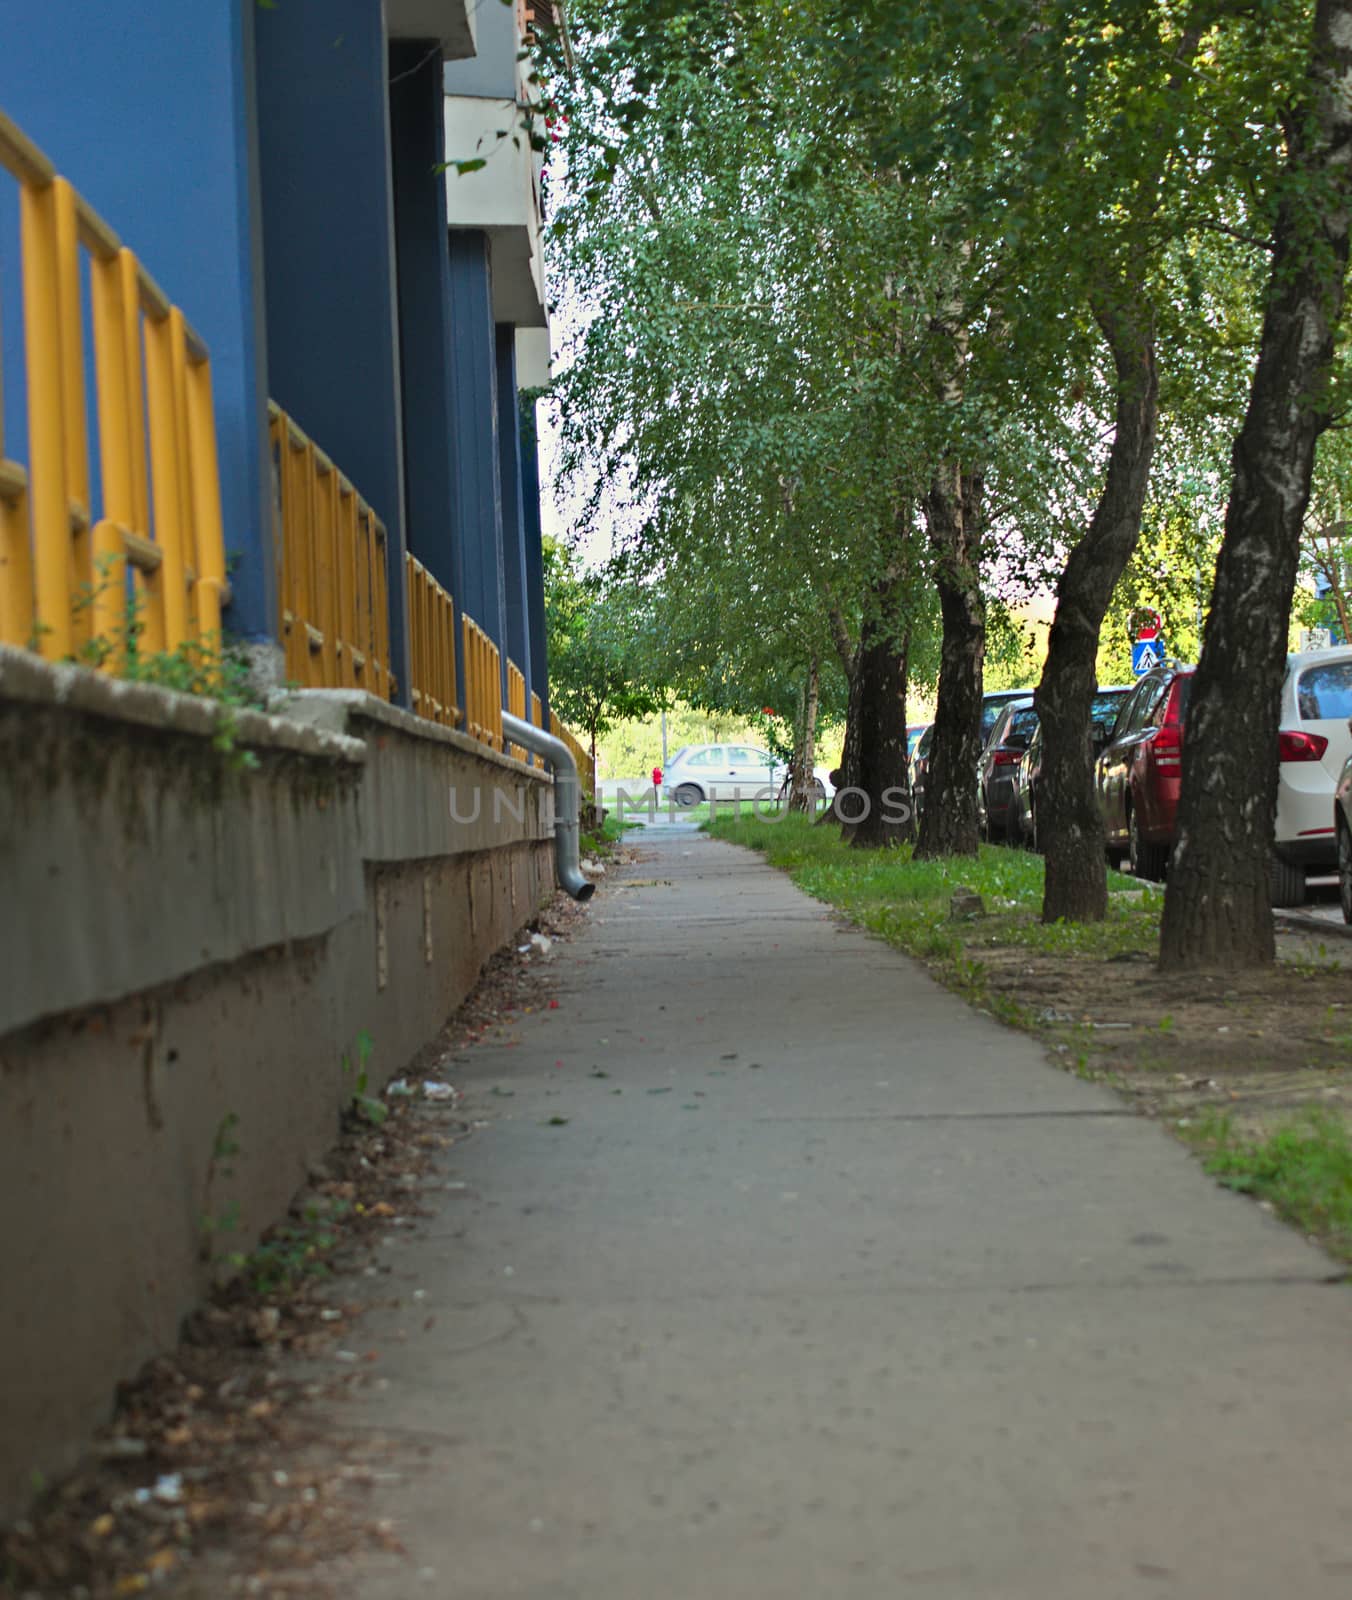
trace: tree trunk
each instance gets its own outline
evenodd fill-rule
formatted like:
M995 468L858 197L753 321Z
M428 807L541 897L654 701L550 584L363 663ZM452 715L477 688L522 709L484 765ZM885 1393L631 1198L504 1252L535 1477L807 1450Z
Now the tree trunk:
M836 793L843 789L859 789L859 687L859 658L862 652L862 636L859 645L851 646L850 633L836 605L830 612L832 639L845 675L845 741L840 752L840 764L829 776ZM818 827L827 822L840 822L833 799L818 819Z
M1165 898L1160 957L1161 968L1254 967L1275 959L1269 885L1277 780L1275 757L1290 611L1317 439L1328 421L1328 390L1348 259L1352 134L1352 0L1318 0L1304 108L1290 123L1286 187L1274 230L1274 251L1259 353L1245 420L1233 450L1231 490L1204 643L1187 713L1179 823Z
M876 848L901 842L911 836L906 719L907 674L909 635L898 616L901 578L891 574L874 587L861 638L857 675L860 682L857 780L838 808L843 838L856 848Z
M965 474L953 463L938 474L925 502L931 546L936 556L934 576L940 600L942 627L941 659L934 734L915 855L917 859L978 854L976 781L979 756L985 637L985 603L981 592L978 565L982 484L978 473Z
M861 728L863 683L859 669L864 649L863 635L856 650L854 671L849 680L847 702L845 732L840 766L832 776L836 789L859 786L861 771Z
M1097 683L1096 660L1102 623L1115 586L1138 541L1156 435L1158 400L1153 311L1138 285L1095 307L1097 320L1113 356L1116 375L1115 434L1103 489L1086 533L1073 548L1057 587L1057 605L1042 677L1035 694L1044 750L1038 802L1038 830L1045 857L1043 921L1102 921L1107 909L1106 870L1102 821L1095 791L1090 719Z
M814 793L815 735L819 703L820 660L815 654L811 660L806 683L802 714L794 751L788 810L811 814L814 810Z

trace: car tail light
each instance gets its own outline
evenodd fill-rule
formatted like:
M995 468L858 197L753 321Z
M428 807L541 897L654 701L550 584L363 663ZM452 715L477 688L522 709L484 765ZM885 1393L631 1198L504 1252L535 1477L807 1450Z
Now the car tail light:
M1014 749L1003 747L997 747L992 754L992 765L997 766L1006 766L1017 765L1021 757L1022 752Z
M1182 745L1182 729L1176 721L1167 721L1159 728L1149 746L1151 756L1156 766L1163 769L1173 769L1181 767Z
M1279 736L1279 761L1284 762L1313 762L1321 760L1328 746L1328 740L1324 736L1298 731L1280 731Z

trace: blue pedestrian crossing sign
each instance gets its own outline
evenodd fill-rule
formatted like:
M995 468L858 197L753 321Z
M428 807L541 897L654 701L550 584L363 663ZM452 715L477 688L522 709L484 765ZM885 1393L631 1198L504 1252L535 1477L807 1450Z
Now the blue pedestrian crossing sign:
M1132 670L1134 675L1140 676L1163 664L1165 659L1164 640L1157 638L1153 639L1134 641L1132 645Z

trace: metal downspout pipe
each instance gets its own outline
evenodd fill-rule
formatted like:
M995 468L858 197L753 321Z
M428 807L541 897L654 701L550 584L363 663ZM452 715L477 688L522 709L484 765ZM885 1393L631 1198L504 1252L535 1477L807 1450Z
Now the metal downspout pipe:
M502 728L505 739L544 757L551 764L554 774L554 828L557 877L561 886L577 901L584 902L593 895L596 886L582 875L580 866L579 828L580 777L572 754L563 742L541 729L504 711L502 715Z

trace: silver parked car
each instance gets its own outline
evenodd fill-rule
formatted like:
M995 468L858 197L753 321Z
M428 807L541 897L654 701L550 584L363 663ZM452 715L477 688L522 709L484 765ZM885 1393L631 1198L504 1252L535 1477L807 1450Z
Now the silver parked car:
M725 744L684 746L673 755L663 773L663 794L685 808L706 801L769 799L778 797L787 776L787 767L763 749L729 742ZM815 768L814 773L819 800L833 793L826 768Z

